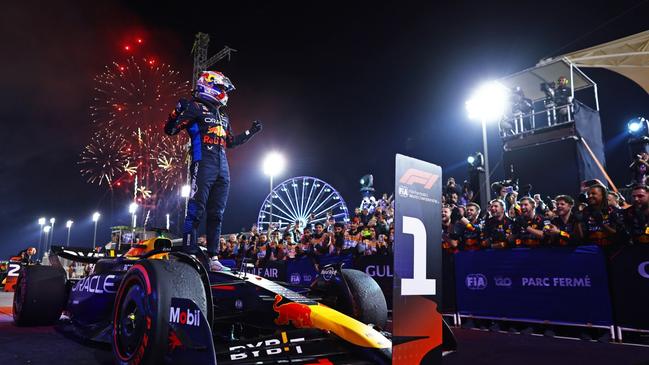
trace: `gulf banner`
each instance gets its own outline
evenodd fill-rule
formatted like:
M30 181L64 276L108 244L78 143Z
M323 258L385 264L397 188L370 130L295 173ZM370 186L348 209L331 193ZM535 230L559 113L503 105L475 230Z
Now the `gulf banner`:
M394 256L393 307L393 364L441 364L442 326L442 317L438 310L438 306L441 302L441 277L442 267L441 234L441 168L433 164L398 154L396 158L395 189L395 233Z

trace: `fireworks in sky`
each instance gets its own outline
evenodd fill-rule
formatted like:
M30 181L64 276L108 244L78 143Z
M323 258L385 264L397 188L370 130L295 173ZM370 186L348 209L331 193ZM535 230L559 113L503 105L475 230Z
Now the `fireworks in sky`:
M161 191L174 191L178 190L179 186L184 184L187 172L188 160L188 144L183 144L176 138L170 137L165 135L160 140L157 146L158 150L156 154L157 155L155 177L159 183Z
M95 77L95 95L90 110L91 121L97 132L81 154L80 166L82 174L89 183L124 189L129 192L140 204L154 207L170 193L174 193L177 187L184 183L186 174L186 141L181 138L170 138L163 133L163 126L169 113L179 98L189 96L190 83L183 80L178 71L173 70L170 66L150 58L137 59L133 55L122 62L114 62L106 66L104 71Z
M91 139L90 143L85 147L80 156L81 174L86 177L88 183L111 186L114 179L125 172L125 167L129 163L129 159L131 152L128 142L122 138L117 137L112 131L98 131Z
M135 57L131 56L123 63L114 62L110 65L106 66L104 72L93 78L96 84L94 102L90 109L92 121L100 128L117 129L124 134L135 133L138 128L144 130L160 128L160 123L165 117L180 97L187 97L190 86L188 82L182 80L178 71L174 71L169 65L156 63L153 59L144 58L138 61Z

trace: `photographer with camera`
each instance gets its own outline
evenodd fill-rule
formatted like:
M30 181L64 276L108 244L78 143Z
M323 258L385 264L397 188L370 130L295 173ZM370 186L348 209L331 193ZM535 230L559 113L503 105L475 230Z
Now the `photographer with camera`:
M518 179L514 180L509 178L508 180L504 180L495 182L491 184L491 188L493 192L498 193L498 196L494 199L505 200L508 194L518 191Z
M518 200L517 202L518 197L518 193L516 191L512 191L508 193L507 193L504 200L506 210L508 211L513 207L517 206L518 204ZM516 217L512 215L508 216L512 219Z
M634 161L630 164L629 168L632 172L633 178L632 184L647 184L646 176L649 169L649 155L647 152L643 152L635 156Z
M541 245L544 235L542 230L544 225L543 217L537 214L536 213L536 204L535 200L527 196L521 199L520 202L521 215L515 218L512 238L516 247L524 246L529 247L538 247Z
M556 214L557 216L550 220L549 224L544 225L543 231L552 246L570 246L575 245L578 243L576 231L577 220L572 212L574 205L574 200L569 195L559 195L554 199L556 202Z
M587 244L595 244L602 247L606 247L614 244L621 227L621 223L620 216L616 210L611 211L608 206L607 193L607 188L600 184L596 184L589 187L588 192L588 206L583 210L577 226L578 235L583 242Z
M633 185L632 192L632 205L623 211L624 225L629 236L632 244L649 244L649 186L642 184Z
M456 208L452 208L449 206L444 206L441 213L442 229L442 247L444 252L449 254L453 254L458 252L458 242L457 238L454 233L454 225L452 222L452 209L458 209Z
M535 208L536 210L536 214L539 215L543 216L545 213L547 209L547 207L545 203L541 198L540 194L534 194L533 198L535 202L536 206Z
M466 205L474 200L475 194L475 193L472 189L470 184L468 181L464 181L462 189L462 194L458 202L462 205Z
M453 192L459 196L461 191L459 187L458 187L456 183L455 178L451 177L447 178L447 183L444 189L443 193L448 197L450 197Z
M490 217L486 219L481 237L482 241L482 246L486 248L503 249L508 247L508 241L512 232L513 226L513 221L505 215L505 203L499 199L495 199L490 202L489 209Z
M477 203L469 203L466 207L466 217L459 218L455 225L454 229L459 239L459 245L461 250L470 251L480 250L480 239L482 228L481 222L479 221L480 207Z

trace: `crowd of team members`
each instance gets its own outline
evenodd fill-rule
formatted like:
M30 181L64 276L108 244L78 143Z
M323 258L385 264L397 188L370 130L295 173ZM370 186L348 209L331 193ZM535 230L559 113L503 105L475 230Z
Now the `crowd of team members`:
M219 258L240 260L244 258L255 261L257 265L262 265L268 261L298 259L304 257L316 258L320 256L331 255L349 255L353 256L374 255L386 255L391 253L394 239L393 207L390 200L384 195L383 199L378 200L376 206L362 209L357 207L349 222L336 222L332 216L323 221L309 222L304 228L299 221L287 226L267 232L261 232L254 225L249 232L221 237L219 247ZM199 243L204 241L201 236Z
M628 205L620 194L610 191L599 183L584 187L581 199L576 200L567 195L560 195L545 203L539 195L518 197L517 192L502 188L498 197L490 202L486 212L475 202L473 192L468 189L455 189L454 180L445 187L443 196L442 221L442 246L445 251L451 253L484 249L504 249L516 247L526 247L596 245L604 247L634 244L649 244L649 186L642 184L635 185L631 190L631 201ZM260 232L255 225L247 232L220 238L219 259L234 259L238 261L245 258L262 265L270 261L286 260L329 255L350 255L354 256L391 254L394 240L394 208L392 202L384 196L374 207L367 209L356 208L349 222L336 222L332 216L321 222L309 223L304 227L298 222L267 232ZM201 237L199 243L205 240Z
M620 194L610 191L599 182L583 186L580 199L576 200L567 195L560 195L545 203L539 195L518 197L516 192L503 186L498 198L491 200L486 212L481 212L481 207L471 200L473 193L469 191L457 191L453 181L448 183L443 197L444 205L442 211L442 247L446 252L471 251L486 249L504 249L516 247L525 247L593 245L609 247L633 244L649 244L649 188L643 184L634 185L631 189L631 201L629 206Z

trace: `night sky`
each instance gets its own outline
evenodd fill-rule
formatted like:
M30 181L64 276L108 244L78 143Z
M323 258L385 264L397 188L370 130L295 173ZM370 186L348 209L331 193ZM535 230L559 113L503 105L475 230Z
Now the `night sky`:
M236 84L227 109L235 130L243 131L255 118L264 122L264 130L249 143L229 152L232 183L223 231L233 232L254 222L261 203L268 192L268 178L261 173L261 160L266 152L277 149L286 155L290 166L279 179L303 175L316 176L336 187L350 206L359 203L358 178L372 172L378 192L393 190L394 153L402 153L441 165L447 176L466 177L466 156L482 149L480 126L466 118L464 103L477 84L534 66L542 58L563 54L649 29L648 1L610 22L638 1L542 1L525 7L522 2L487 2L443 4L439 1L407 5L403 2L356 4L312 1L299 7L257 2L179 2L174 5L139 2L61 1L6 4L0 17L2 53L0 60L2 140L0 147L0 260L39 240L38 216L56 217L54 243L65 241L64 221L73 218L72 245L92 246L92 211L100 210L99 243L108 241L110 224L129 224L128 197L111 198L106 189L87 184L78 169L79 154L92 133L88 109L92 100L93 78L107 63L124 57L123 44L137 35L146 40L146 53L180 70L189 80L192 66L191 45L198 31L211 34L210 56L226 45L238 50L230 62L222 62L214 68L225 73ZM606 70L584 70L598 83L608 171L619 186L628 182L629 157L623 137L627 120L635 116L649 117L649 98L645 91L628 79ZM502 178L501 147L495 126L490 127L490 157L495 179ZM554 178L549 161L539 160L539 178Z

